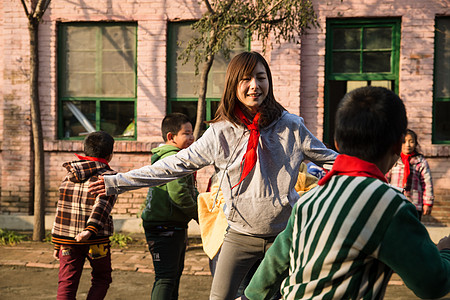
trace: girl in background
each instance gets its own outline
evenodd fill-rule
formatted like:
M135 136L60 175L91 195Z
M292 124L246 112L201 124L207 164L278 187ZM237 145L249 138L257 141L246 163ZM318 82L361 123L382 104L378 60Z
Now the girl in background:
M414 131L407 129L404 142L403 141L401 155L396 163L388 173L387 177L390 184L403 189L404 194L416 207L420 220L422 216L431 214L434 198L432 179L430 168L426 160L422 154L417 151L418 145L417 135Z

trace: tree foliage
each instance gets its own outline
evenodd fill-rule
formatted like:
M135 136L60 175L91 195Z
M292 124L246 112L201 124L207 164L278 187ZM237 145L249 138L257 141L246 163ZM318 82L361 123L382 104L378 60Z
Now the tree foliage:
M185 62L193 58L197 74L201 63L205 65L202 72L199 96L199 107L202 106L203 111L197 110L197 119L194 134L198 138L200 125L204 120L204 104L206 92L207 75L214 60L214 56L221 50L227 59L231 50L238 43L243 45L242 31L248 33L248 37L257 39L262 42L264 53L271 44L271 40L278 44L285 42L298 43L302 34L310 27L318 24L311 0L203 0L202 2L206 7L206 11L200 19L191 26L198 34L188 42L179 58Z

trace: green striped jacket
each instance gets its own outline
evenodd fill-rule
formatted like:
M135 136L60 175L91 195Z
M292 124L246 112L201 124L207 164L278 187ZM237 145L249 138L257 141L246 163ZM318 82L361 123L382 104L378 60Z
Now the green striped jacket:
M286 229L277 237L246 290L245 295L250 299L266 299L281 285L281 293L284 299L382 299L388 282L393 270L401 276L407 286L413 290L419 297L431 298L444 296L450 289L450 250L439 251L430 238L426 229L418 220L415 207L400 193L378 179L340 175L332 177L329 182L310 191L301 198L294 208Z

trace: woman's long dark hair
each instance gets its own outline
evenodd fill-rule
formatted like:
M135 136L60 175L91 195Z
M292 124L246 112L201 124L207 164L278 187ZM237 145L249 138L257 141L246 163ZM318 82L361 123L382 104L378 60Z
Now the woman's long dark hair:
M260 62L264 65L269 83L269 87L267 97L264 99L259 108L261 115L259 122L260 127L265 127L280 117L284 110L283 106L276 101L273 92L272 76L268 64L262 55L256 52L244 52L235 56L229 63L226 74L225 87L219 106L214 119L207 123L213 123L224 120L229 121L237 125L242 123L240 119L236 116L234 112L236 104L239 103L236 92L238 84L242 78L251 74L258 63Z

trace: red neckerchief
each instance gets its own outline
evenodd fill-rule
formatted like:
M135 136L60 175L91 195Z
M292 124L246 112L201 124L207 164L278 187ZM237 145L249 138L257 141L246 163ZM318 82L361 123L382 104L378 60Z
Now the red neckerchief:
M381 180L387 183L387 180L385 176L379 169L375 164L362 160L356 157L340 154L336 159L331 170L318 182L318 185L323 185L329 181L333 175L344 175L357 177L358 176L376 178Z
M402 151L400 155L401 157L401 159L404 165L403 183L403 187L405 187L407 183L407 180L410 174L410 163L411 157L412 157L417 154L416 153L414 150L413 152L409 154L404 154Z
M109 167L108 161L107 160L103 158L91 157L87 156L83 156L76 154L74 155L76 155L78 159L82 160L97 161L105 164Z
M246 152L243 157L241 164L242 171L241 176L239 181L236 185L231 188L233 188L239 185L247 175L248 175L255 165L257 160L257 148L260 134L258 122L261 114L262 113L258 112L253 119L253 123L248 119L241 110L237 104L235 107L235 112L237 116L244 124L250 131L250 135L249 137L248 144Z

